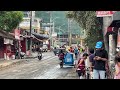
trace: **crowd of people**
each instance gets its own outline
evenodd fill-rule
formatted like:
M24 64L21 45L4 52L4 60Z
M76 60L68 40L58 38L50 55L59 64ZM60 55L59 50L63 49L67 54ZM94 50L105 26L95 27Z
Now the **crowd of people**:
M69 52L74 53L75 58L77 61L76 68L76 72L77 72L80 79L86 78L87 79L110 79L109 76L110 73L107 73L111 70L109 70L108 61L108 54L106 50L104 48L104 43L102 41L98 41L100 42L97 42L95 48L92 48L88 49L88 52L87 49L84 49L79 46L73 47L75 48L71 47L70 46ZM114 79L120 79L120 53L118 53L117 55L116 53L115 60L115 70ZM89 66L87 66L86 66L85 62L87 61L85 60L88 60L90 64ZM89 76L87 76L86 71L88 68L89 72ZM62 59L63 61L64 56ZM63 53L62 51L61 53ZM87 67L87 69L85 68Z

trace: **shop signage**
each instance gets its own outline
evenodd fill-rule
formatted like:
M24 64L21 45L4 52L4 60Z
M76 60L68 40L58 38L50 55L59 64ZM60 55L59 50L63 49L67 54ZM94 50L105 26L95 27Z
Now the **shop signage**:
M9 44L13 45L13 40L8 39L4 38L4 44Z
M115 12L116 11L114 11L96 11L97 18L98 17L112 16Z

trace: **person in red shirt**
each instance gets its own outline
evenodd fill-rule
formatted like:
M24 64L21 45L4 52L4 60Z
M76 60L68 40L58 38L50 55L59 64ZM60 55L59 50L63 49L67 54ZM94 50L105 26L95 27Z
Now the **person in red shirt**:
M80 78L81 80L85 75L85 60L87 59L88 55L87 53L84 53L82 57L82 58L79 59L77 67L77 71L78 75Z
M72 47L70 47L70 52L73 53L74 53L74 51Z

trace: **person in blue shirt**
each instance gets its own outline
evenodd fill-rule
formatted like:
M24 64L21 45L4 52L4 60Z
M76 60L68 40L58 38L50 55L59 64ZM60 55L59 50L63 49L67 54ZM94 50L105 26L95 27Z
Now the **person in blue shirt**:
M78 48L76 46L74 50L75 57L77 60L78 52Z

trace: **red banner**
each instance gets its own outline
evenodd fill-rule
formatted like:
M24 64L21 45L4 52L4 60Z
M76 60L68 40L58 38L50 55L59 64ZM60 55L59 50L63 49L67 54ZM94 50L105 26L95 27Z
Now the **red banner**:
M96 11L97 18L98 17L112 16L115 12L116 11L114 11Z

